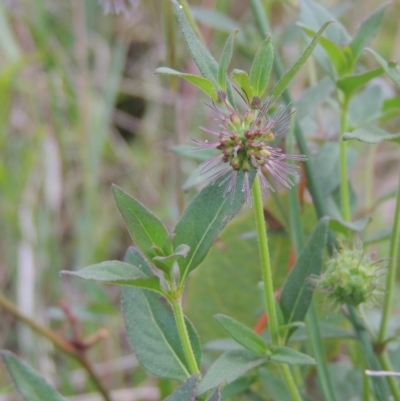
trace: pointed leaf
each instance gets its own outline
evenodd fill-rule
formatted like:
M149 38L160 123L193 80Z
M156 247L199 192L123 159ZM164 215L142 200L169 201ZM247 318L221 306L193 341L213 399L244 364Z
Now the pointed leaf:
M377 69L370 71L361 74L348 76L337 81L337 85L347 96L353 92L363 86L370 81L375 78L383 74L384 70L383 68L377 68Z
M50 384L48 381L24 362L18 358L12 353L8 351L0 351L1 356L20 394L23 395L26 400L31 401L66 401L66 399L59 394Z
M261 98L265 91L267 87L273 63L273 59L274 55L273 48L270 35L268 35L266 39L260 45L254 58L250 72L250 84L253 90L253 94Z
M371 217L367 216L363 218L353 222L349 222L339 219L331 219L329 222L329 228L335 231L336 231L340 232L344 234L348 234L348 230L350 229L352 231L359 232L363 230L371 220Z
M388 132L377 127L370 126L367 126L356 129L354 132L346 133L342 136L344 141L355 139L365 143L374 144L378 143L382 141L394 141L399 142L400 134L392 134Z
M74 276L82 279L101 282L109 284L114 284L128 286L138 287L158 292L161 294L165 294L161 287L159 279L156 275L147 276L139 269L135 265L113 260L115 261L106 261L101 263L88 266L78 271L62 271L60 274Z
M352 52L352 55L354 62L359 58L364 48L369 45L372 40L376 37L380 29L383 19L385 10L390 3L387 3L382 5L373 11L362 23L351 41L349 45Z
M229 36L227 40L223 49L220 62L218 68L217 76L218 80L218 84L220 88L225 93L227 89L227 74L233 51L233 47L234 39L235 35L240 31L236 28Z
M181 274L181 280L184 280L187 274L200 264L205 257L217 236L225 226L239 211L242 207L245 201L245 194L242 190L245 176L242 171L237 174L235 186L235 195L232 202L230 196L223 196L227 186L223 182L227 176L223 176L214 183L210 184L201 191L191 202L178 222L174 231L175 235L173 240L174 246L184 243L190 246L190 251L187 257L178 261ZM251 188L256 173L254 169L249 172L249 184Z
M283 75L275 86L271 93L275 100L279 97L286 88L290 82L292 80L299 70L305 63L312 53L314 49L318 43L322 34L331 22L332 21L328 21L321 27L317 34L313 39L302 55L295 64L292 68Z
M247 351L241 350L229 351L220 356L209 369L200 383L197 392L197 396L200 396L208 391L216 388L220 385L230 383L243 375L248 371L267 362L268 357L261 357Z
M153 272L149 266L148 263L137 248L133 246L130 246L127 250L124 257L124 262L135 266L144 273L145 276L152 276Z
M235 69L232 72L232 78L233 80L239 87L244 93L245 97L247 97L250 104L250 102L254 95L253 90L251 87L249 77L246 71Z
M217 388L206 401L220 401L221 399L220 387L217 387Z
M372 54L385 71L386 73L399 88L400 88L400 69L397 63L391 62L389 62L384 59L377 53L372 49L368 48L366 50Z
M180 244L172 254L164 257L158 256L159 257L154 257L153 260L156 260L164 262L169 261L174 261L178 259L179 258L186 258L190 250L189 246L185 244Z
M227 332L232 338L248 350L256 354L265 355L267 347L262 337L257 334L252 330L246 326L232 318L222 314L218 314L213 317Z
M164 401L195 401L197 387L200 376L201 375L197 374L192 376L188 379L180 386L178 388L175 392L165 399Z
M334 65L338 75L341 76L349 70L350 64L346 57L341 48L340 48L332 41L322 36L319 41L320 45L321 45L328 55L331 61ZM298 25L302 28L307 35L311 37L314 37L316 33L315 31L299 23Z
M315 359L305 354L290 348L286 347L277 347L271 350L272 354L270 355L270 359L275 362L283 363L287 364L296 365L316 365Z
M216 87L217 85L217 75L218 65L216 61L200 41L190 26L187 20L181 5L175 0L171 0L174 6L175 12L177 16L180 28L187 46L193 58L203 77L213 82Z
M327 230L329 218L323 217L318 223L311 237L302 250L293 269L290 273L285 283L281 293L280 304L286 325L296 321L303 321L312 298L313 291L308 282L310 275L318 275L322 267L324 251L326 244ZM287 338L289 338L294 329L289 331Z
M155 256L159 256L152 247L156 247L168 251L173 250L166 246L169 240L169 235L168 231L160 219L159 219L141 203L126 193L121 189L114 185L113 184L112 191L119 210L124 219L130 234L135 244L143 254L149 257L150 259Z
M191 74L183 73L167 67L161 67L156 69L154 73L156 74L173 75L178 76L190 82L196 86L204 92L208 96L216 101L218 100L218 96L217 96L214 83L207 79L200 76L195 75Z

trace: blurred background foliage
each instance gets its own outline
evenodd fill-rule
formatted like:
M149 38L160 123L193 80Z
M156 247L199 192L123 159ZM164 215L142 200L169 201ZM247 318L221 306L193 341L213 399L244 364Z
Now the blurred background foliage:
M97 0L52 1L48 0L13 0L0 2L0 236L0 285L2 293L14 301L24 314L68 337L72 333L65 311L71 311L78 319L85 336L105 327L110 335L88 354L109 389L146 388L148 393L141 397L129 392L126 399L157 400L156 380L148 378L138 366L127 345L120 310L120 289L59 277L59 270L75 269L107 259L122 259L130 239L112 199L110 185L115 183L144 203L171 227L197 189L191 188L183 193L182 186L198 163L191 158L178 158L174 153L185 153L185 142L188 137L200 137L199 125L212 126L214 117L202 103L206 98L187 83L152 74L156 68L164 65L186 72L197 73L176 26L171 6L166 0L141 0L128 16L105 16ZM351 143L358 153L352 172L355 191L359 201L356 214L363 216L380 202L366 236L386 229L391 223L399 163L399 151L387 143L369 147L363 144ZM240 28L231 67L248 70L259 40L248 3L243 0L192 0L190 4L205 41L217 60L228 34L235 28ZM54 351L50 343L2 311L0 321L0 346L16 352L57 385L64 395L91 392L93 388L75 362ZM263 1L272 21L273 41L288 69L304 47L304 35L296 23L299 19L296 1ZM328 96L326 102L302 121L312 153L316 153L323 143L337 138L338 122ZM372 45L385 59L398 60L400 56L400 2L394 2L386 14L382 30ZM383 1L361 0L325 0L319 2L329 8L352 33L363 19ZM189 307L204 341L216 337L207 325L216 323L201 321L203 311L197 306L205 276L199 268L190 284ZM312 59L296 78L291 87L293 98L299 100L314 80L325 76ZM288 238L279 237L281 204L267 195L271 213L268 224L278 230L274 259L287 256ZM240 321L255 324L260 306L253 298L235 306ZM373 81L382 101L397 96L386 77ZM224 235L252 229L244 217ZM374 252L386 254L387 242L371 240ZM361 60L367 70L377 66L373 57L365 56ZM0 391L10 383L0 364ZM354 103L353 118L363 118L362 110ZM223 267L217 246L210 256ZM398 117L391 120L389 127L398 132ZM254 277L246 284L250 292L258 278ZM279 264L286 266L278 272L286 272L287 258ZM218 310L234 317L232 311ZM13 400L9 394L3 400Z

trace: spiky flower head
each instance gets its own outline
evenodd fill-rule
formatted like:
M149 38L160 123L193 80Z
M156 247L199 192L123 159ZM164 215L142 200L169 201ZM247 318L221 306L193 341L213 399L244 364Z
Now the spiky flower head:
M220 153L200 165L202 174L211 174L210 178L215 180L225 175L227 176L219 185L227 184L224 195L230 192L233 201L238 171L245 171L242 190L245 194L246 202L250 202L250 194L249 173L252 168L256 169L257 173L260 178L262 187L274 190L263 174L268 173L284 185L289 188L294 184L289 176L298 177L297 166L287 163L287 159L299 161L303 161L307 158L302 155L290 155L283 153L281 149L270 146L271 142L279 135L286 131L291 122L291 118L294 112L290 110L290 105L283 109L280 106L272 117L267 114L274 99L268 98L262 105L261 101L257 104L252 103L243 115L236 112L227 100L225 93L219 91L218 96L221 103L227 110L228 116L223 114L214 102L210 107L217 114L219 126L218 132L200 126L204 131L217 137L217 142L212 142L193 139L188 140L198 146L195 150L218 149Z
M99 0L99 1L103 8L105 14L117 14L122 13L126 15L130 14L129 13L129 8L135 6L137 2L137 0Z
M377 297L384 292L379 284L379 277L386 271L382 265L383 260L371 261L364 253L361 244L356 244L353 248L343 244L341 251L335 251L334 257L328 260L326 270L321 276L311 278L311 282L315 285L316 289L324 293L335 308L348 304L352 306L357 306L362 303L366 303L372 305L377 303Z

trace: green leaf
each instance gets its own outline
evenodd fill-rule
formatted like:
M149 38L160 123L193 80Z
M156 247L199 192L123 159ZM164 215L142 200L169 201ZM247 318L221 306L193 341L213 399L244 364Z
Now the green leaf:
M253 90L251 87L249 77L246 71L235 69L232 72L231 76L233 80L239 87L244 93L250 103L254 95Z
M196 86L204 92L208 96L216 101L218 100L218 96L217 96L214 83L208 79L203 77L191 74L183 73L167 67L160 67L155 70L155 74L172 75L178 76L190 82Z
M400 134L392 134L384 130L377 127L369 126L364 126L366 127L361 127L352 132L345 133L343 136L344 141L355 139L359 141L371 144L375 144L384 141L394 141L399 142Z
M388 62L382 58L379 54L374 51L373 49L367 48L366 50L372 54L385 71L386 73L399 88L400 88L400 71L399 67L396 63L392 62Z
M222 314L218 314L213 317L226 331L232 338L248 350L256 354L263 355L267 352L267 347L263 339L257 334L252 330L246 326L232 318Z
M158 292L164 295L164 291L162 290L158 276L153 274L150 276L145 275L142 271L132 264L122 262L113 260L115 261L106 261L101 263L88 266L76 272L70 271L62 271L61 275L68 275L91 281L96 281L109 284L114 284L128 286L138 287Z
M349 95L353 92L372 80L373 79L383 74L384 70L383 68L379 68L361 74L348 76L344 78L340 79L336 82L338 87L347 95Z
M137 248L133 246L130 246L127 250L124 257L124 262L134 266L141 271L144 275L149 277L153 275L153 272L145 259Z
M199 265L205 257L217 236L225 226L239 211L242 207L245 201L245 195L242 189L245 176L241 170L237 175L235 187L235 195L232 202L230 196L224 196L226 184L221 185L225 179L226 175L217 180L215 183L211 183L200 192L191 202L178 222L174 231L175 235L173 241L174 247L183 243L187 244L191 249L187 257L178 261L181 274L181 280L184 280L187 274ZM249 184L251 188L256 173L253 168L249 174Z
M329 228L332 230L343 233L343 234L347 234L349 229L352 231L359 232L363 230L367 225L370 221L371 219L372 218L367 216L354 222L348 222L337 218L333 219L330 220L329 224Z
M189 246L185 244L180 244L176 249L171 255L165 256L158 256L153 258L153 261L168 262L166 261L172 262L176 261L179 258L186 258L190 250Z
M142 204L134 198L130 196L121 189L114 185L113 184L112 191L119 210L126 223L129 232L135 244L140 250L145 255L151 259L155 256L159 256L153 247L162 249L169 254L172 250L169 243L169 235L168 231L162 222L150 211Z
M265 91L267 87L273 63L274 52L272 44L270 35L268 35L266 39L260 45L254 58L250 72L250 84L253 90L253 94L258 97L261 98Z
M216 61L200 41L190 26L180 4L175 0L171 0L173 3L178 22L187 46L193 58L203 77L213 82L216 87L217 85L217 75L218 65Z
M291 395L287 388L285 383L282 379L271 372L264 368L259 368L259 375L261 382L272 398L272 399L282 401L292 401Z
M318 223L311 237L302 250L293 269L289 274L282 290L279 304L281 308L286 324L298 321L303 321L312 298L313 290L309 283L309 279L310 275L318 275L322 269L324 251L326 244L328 222L330 218L324 217ZM294 330L289 331L287 339Z
M279 97L300 69L305 63L312 53L314 49L318 43L320 39L322 34L331 22L332 21L328 21L322 26L316 35L306 49L302 55L290 70L285 73L280 79L272 90L271 95L276 99Z
M49 383L48 381L34 370L27 364L18 358L11 352L2 350L4 351L0 351L1 356L14 382L16 387L21 395L28 401L66 401L66 399L59 394Z
M221 396L220 389L218 386L217 388L206 401L219 401L221 400Z
M220 356L211 366L198 386L197 396L200 396L208 391L216 388L222 384L228 384L242 376L248 371L267 362L268 358L267 356L263 357L257 356L245 350L228 351Z
M290 348L286 347L275 347L277 348L271 349L271 353L270 357L271 361L288 364L295 365L316 365L315 359L305 354Z
M123 313L128 340L141 365L147 370L157 376L173 380L184 381L190 376L189 369L180 340L173 313L167 301L158 294L138 288L124 287L122 298ZM136 265L146 275L151 274L151 270L147 263L137 249L130 247L125 256L125 261ZM201 364L201 344L193 325L186 319L186 324L189 336L198 366Z
M233 51L234 36L238 33L238 29L235 29L229 36L227 40L223 49L220 62L218 68L217 76L218 84L220 88L225 93L227 89L227 75L228 69L232 55Z
M351 41L349 45L352 52L352 57L355 63L360 56L363 50L377 35L380 29L384 15L385 10L390 3L387 3L382 5L373 11L362 23Z
M319 42L328 55L336 70L338 75L341 76L349 70L350 66L348 61L345 55L341 49L332 41L324 37L321 37ZM309 37L314 37L316 33L315 31L301 24L298 24L305 32Z
M200 375L196 374L187 379L176 391L163 401L195 401L196 395L196 391Z

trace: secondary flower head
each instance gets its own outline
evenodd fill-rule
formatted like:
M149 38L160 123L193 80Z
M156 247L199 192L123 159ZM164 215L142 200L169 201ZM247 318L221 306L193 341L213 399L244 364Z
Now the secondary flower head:
M127 15L129 12L129 7L133 7L137 2L137 0L100 0L98 1L102 4L103 8L105 14L118 14L122 12L123 14Z
M375 304L379 295L383 292L377 280L384 272L382 265L383 260L372 262L369 258L364 255L361 245L358 244L351 248L347 245L342 246L341 252L336 252L333 258L328 261L326 270L321 276L311 278L311 282L315 285L316 289L322 291L335 307L339 307L345 304L356 306L362 303Z
M197 150L210 149L214 148L220 150L219 154L209 159L201 165L201 174L213 173L208 177L215 180L223 176L228 175L219 185L227 184L224 195L230 192L232 201L235 191L237 174L240 170L245 172L242 191L245 192L246 201L250 202L250 194L249 173L252 168L256 169L257 173L260 178L262 186L274 190L263 174L268 173L287 187L291 187L293 183L289 176L298 177L297 166L287 163L287 159L299 161L307 160L304 155L290 155L282 153L282 149L271 147L270 143L279 135L286 131L291 122L291 117L294 112L290 110L290 105L283 109L280 106L272 117L268 116L268 111L272 103L273 98L268 98L265 103L249 109L243 115L239 115L227 102L225 93L219 92L219 99L229 113L229 117L225 116L217 107L214 102L210 107L218 116L217 120L220 129L216 131L201 127L204 131L217 137L217 142L212 142L193 139L188 140L197 145Z

